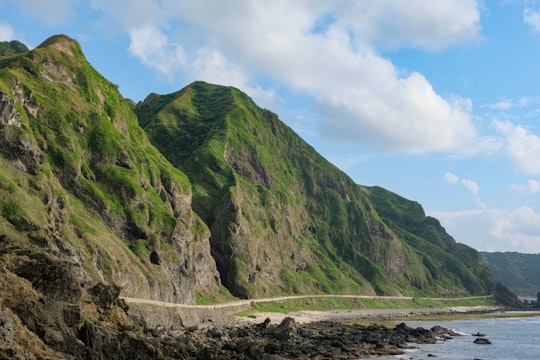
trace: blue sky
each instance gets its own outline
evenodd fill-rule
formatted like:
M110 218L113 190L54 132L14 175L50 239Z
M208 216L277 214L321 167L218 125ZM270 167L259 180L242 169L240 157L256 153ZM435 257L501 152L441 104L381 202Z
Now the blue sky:
M454 238L479 250L498 251L540 252L540 18L540 1L486 0L393 1L389 0L275 0L271 1L213 0L0 0L0 41L18 39L33 48L53 34L65 33L79 41L89 61L99 72L118 85L123 96L140 102L151 92L164 94L176 91L195 80L234 86L246 92L261 106L271 109L319 152L347 173L359 184L381 186L420 203L428 214L436 217Z

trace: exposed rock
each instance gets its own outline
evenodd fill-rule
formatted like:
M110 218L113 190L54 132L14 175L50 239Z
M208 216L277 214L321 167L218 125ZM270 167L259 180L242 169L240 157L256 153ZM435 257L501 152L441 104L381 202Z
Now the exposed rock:
M518 308L523 307L523 303L519 299L516 294L511 291L501 282L497 282L493 291L493 295L496 301L500 304L507 306L511 308Z
M492 343L489 339L481 337L480 337L474 340L475 345L476 344L485 345L492 344Z
M21 125L22 118L21 114L17 110L15 101L5 94L0 93L0 125L12 125L20 127Z
M296 324L294 319L290 317L285 317L279 325L274 329L273 333L273 337L278 340L287 340L291 339L296 336L297 329Z
M44 159L44 155L36 144L34 140L27 135L21 132L21 116L16 109L13 101L4 94L0 94L0 153L4 155L12 164L20 170L35 175L39 172L42 163Z

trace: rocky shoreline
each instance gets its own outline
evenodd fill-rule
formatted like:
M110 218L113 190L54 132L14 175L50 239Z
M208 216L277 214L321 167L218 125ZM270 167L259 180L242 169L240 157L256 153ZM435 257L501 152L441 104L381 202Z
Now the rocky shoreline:
M302 311L288 314L274 313L240 318L235 316L226 321L207 320L195 326L186 326L179 323L173 326L150 326L144 318L128 315L128 306L118 298L118 290L106 287L89 288L92 298L82 302L82 309L74 305L61 308L58 303L38 302L31 303L24 299L15 307L20 320L10 312L0 312L0 324L4 330L0 332L0 359L160 359L233 360L334 359L356 359L379 355L398 355L415 344L433 343L459 335L450 330L440 327L428 329L408 327L403 323L391 328L378 324L362 325L358 322L373 322L439 313L455 312L455 309L373 309L320 311ZM18 321L23 321L33 334L24 334L17 330ZM468 312L488 312L488 308L467 308ZM95 314L92 318L82 315L87 314ZM21 345L29 342L33 347ZM57 326L63 320L65 325Z
M241 318L225 316L228 310L216 306L216 317L206 317L194 327L179 321L164 326L152 321L150 317L138 316L131 313L129 304L119 297L120 287L97 284L91 287L81 287L73 274L66 270L64 263L50 262L37 270L47 273L47 282L41 281L41 273L20 265L17 271L33 280L40 291L35 291L31 281L23 280L6 266L0 266L0 355L0 359L102 359L106 360L137 359L193 359L210 360L245 359L268 360L293 359L356 359L372 355L399 354L413 343L430 343L456 335L445 329L412 329L404 325L388 328L381 325L361 325L357 322L375 322L386 319L409 318L415 314L420 316L429 313L448 311L447 309L374 309L340 310L320 312L307 311L285 314L273 313Z
M153 344L154 354L139 354L142 358L153 357L162 359L249 360L320 359L356 359L382 355L398 355L418 344L434 343L448 340L460 335L449 329L438 326L429 329L408 327L404 322L394 327L388 327L375 322L444 314L469 314L494 312L503 309L498 306L470 307L411 309L371 309L320 311L300 311L287 314L281 313L261 313L241 318L235 317L229 321L221 322L208 321L200 325L173 329L169 328L154 329L149 331L146 340ZM370 325L359 324L373 321Z
M241 323L235 322L220 326L200 327L192 327L172 333L165 331L160 335L161 351L160 358L221 360L234 359L272 360L291 359L356 359L369 356L401 354L413 344L434 343L439 340L446 340L459 335L451 330L439 326L428 329L409 327L402 323L393 328L375 324L371 325L348 324L343 322L330 320L299 323L290 317L286 317L279 323L274 323L268 318L259 323Z

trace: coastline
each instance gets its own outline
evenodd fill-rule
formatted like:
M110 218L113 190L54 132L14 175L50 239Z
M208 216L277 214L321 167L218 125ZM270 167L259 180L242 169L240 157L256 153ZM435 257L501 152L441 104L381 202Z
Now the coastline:
M251 315L245 316L235 316L234 321L241 323L259 323L263 321L267 318L273 323L279 323L288 317L293 319L298 323L309 323L321 321L371 321L375 322L380 321L399 321L412 318L416 320L424 317L445 315L452 316L465 316L475 314L483 314L503 312L509 310L506 307L494 305L488 306L460 306L444 308L425 308L403 309L399 308L377 309L336 310L320 311L304 310L285 313L275 312L257 312Z
M242 359L279 360L295 358L302 359L358 359L373 356L400 355L411 349L417 348L416 344L435 344L439 341L451 339L459 334L450 329L435 325L429 329L418 327L410 327L405 324L406 319L416 320L421 317L444 315L457 316L466 316L470 314L486 314L504 311L505 308L498 306L461 306L459 307L402 309L398 308L318 311L304 310L285 313L271 312L259 312L245 316L232 316L231 321L221 324L207 323L181 331L184 344L197 343L196 347L190 346L193 355L204 355L204 359ZM391 321L396 323L386 324Z

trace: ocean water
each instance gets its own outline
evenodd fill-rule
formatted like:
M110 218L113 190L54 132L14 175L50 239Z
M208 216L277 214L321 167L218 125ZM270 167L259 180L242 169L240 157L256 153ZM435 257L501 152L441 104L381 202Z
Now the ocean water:
M372 357L370 359L388 360L411 359L417 360L422 359L480 359L484 360L491 359L503 360L540 359L540 316L535 317L519 318L466 319L447 321L404 321L409 327L417 327L430 328L437 325L452 329L462 335L446 341L441 341L436 344L416 345L417 349L409 350L403 355L392 356ZM472 342L477 338L471 335L478 332L483 334L493 343L489 345L479 345Z

